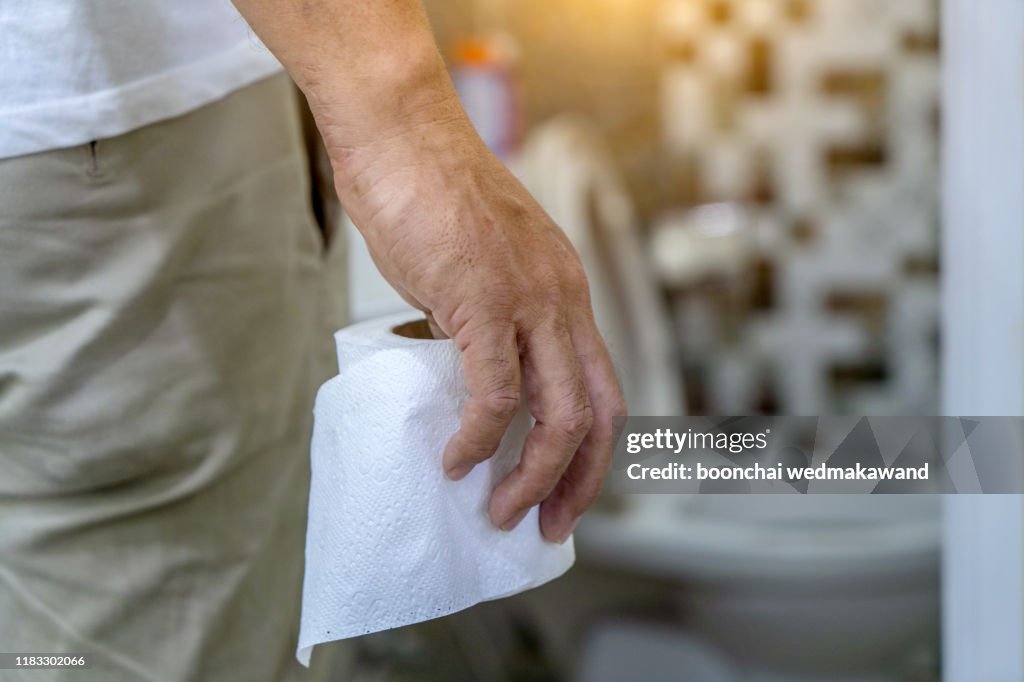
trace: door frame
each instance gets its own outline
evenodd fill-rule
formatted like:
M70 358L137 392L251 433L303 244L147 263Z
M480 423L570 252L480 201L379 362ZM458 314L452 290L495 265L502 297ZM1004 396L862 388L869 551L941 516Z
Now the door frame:
M948 415L1024 415L1024 0L942 0L943 120L942 340L943 412ZM1020 495L963 495L946 497L943 560L943 679L949 682L1018 682L1024 678L1024 503Z

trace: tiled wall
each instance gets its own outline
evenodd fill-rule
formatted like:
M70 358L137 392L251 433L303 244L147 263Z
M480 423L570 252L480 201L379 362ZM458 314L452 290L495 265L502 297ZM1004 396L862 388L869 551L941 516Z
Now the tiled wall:
M665 0L660 25L667 56L660 78L664 167L673 169L669 204L688 205L722 201L737 202L753 207L750 236L755 246L740 315L726 335L707 332L724 316L716 297L693 292L675 296L693 410L731 414L762 411L805 414L837 412L876 414L931 413L937 411L938 65L938 6L931 0Z

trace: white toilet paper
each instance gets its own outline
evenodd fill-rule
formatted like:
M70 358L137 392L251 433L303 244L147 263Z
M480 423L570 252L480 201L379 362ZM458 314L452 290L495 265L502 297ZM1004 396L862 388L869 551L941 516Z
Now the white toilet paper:
M466 394L461 375L461 356L451 341L406 338L393 333L393 329L416 318L406 313L356 324L336 333L340 373L322 386L316 398L305 574L298 659L307 666L313 645L441 617L484 601L511 595L540 585L563 574L575 561L572 539L561 545L546 542L540 534L537 508L532 509L519 526L511 532L499 531L488 521L487 504L492 488L516 465L531 419L525 410L517 416L495 456L455 483L444 476L441 459L445 444L456 430Z

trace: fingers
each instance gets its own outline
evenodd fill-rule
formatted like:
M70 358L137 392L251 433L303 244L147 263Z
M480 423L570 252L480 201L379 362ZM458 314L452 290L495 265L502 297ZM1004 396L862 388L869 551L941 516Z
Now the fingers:
M558 484L541 505L540 524L543 535L550 541L562 543L571 535L581 515L597 499L611 460L613 446L613 416L626 416L626 408L609 355L596 329L592 327L580 334L576 345L594 415L594 423Z
M463 350L463 368L464 380L469 393L464 409L459 430L450 440L443 456L443 466L448 477L455 481L465 477L475 465L487 459L494 454L507 428L518 411L520 398L520 365L515 330L511 324L505 327L484 325Z
M593 415L584 377L566 325L553 322L536 329L527 340L524 361L525 379L530 410L536 421L526 440L519 464L493 491L490 504L490 513L493 524L505 530L513 529L532 507L548 497L560 479L592 426Z

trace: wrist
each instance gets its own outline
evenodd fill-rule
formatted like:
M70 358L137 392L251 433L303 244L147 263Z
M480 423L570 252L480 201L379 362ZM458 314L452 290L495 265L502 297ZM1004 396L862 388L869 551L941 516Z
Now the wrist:
M302 77L295 79L307 97L337 172L347 175L359 173L366 157L379 153L400 140L410 140L427 134L444 135L468 123L441 58L431 40L414 42L397 49L369 54L359 65L357 78L347 72L343 78L332 76L338 70L317 67L305 70Z
M464 115L460 117L424 117L413 123L404 123L391 133L358 147L330 152L337 192L347 212L361 230L398 228L427 201L461 192L473 183L474 176L486 162L489 153Z
M372 126L365 128L357 135L340 135L327 124L321 123L339 197L354 218L365 211L374 216L388 205L388 212L396 211L415 196L446 191L461 183L488 153L461 106L453 90L449 93L431 87L429 92L418 90L405 90L406 96L394 96L403 100L402 105L375 119Z

